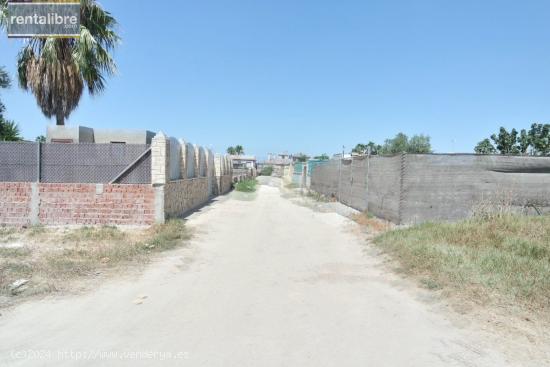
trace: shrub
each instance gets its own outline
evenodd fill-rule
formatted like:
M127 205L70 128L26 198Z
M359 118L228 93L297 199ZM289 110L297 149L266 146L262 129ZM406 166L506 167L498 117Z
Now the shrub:
M263 168L260 173L261 176L271 176L273 172L273 167L271 166L267 166Z
M256 191L257 180L253 179L247 179L237 183L235 186L235 190L241 192L252 192Z

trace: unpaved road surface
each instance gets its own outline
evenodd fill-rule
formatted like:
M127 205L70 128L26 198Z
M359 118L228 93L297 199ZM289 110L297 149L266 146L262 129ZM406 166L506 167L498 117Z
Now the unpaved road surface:
M143 273L103 284L99 289L85 295L51 298L25 304L0 316L0 366L234 366L243 367L296 366L300 367L345 366L508 366L505 359L470 331L460 330L407 289L395 285L370 253L350 221L334 213L319 213L283 198L276 187L261 186L255 200L240 200L232 196L222 198L191 216L188 224L196 233L189 247L169 253L153 264Z

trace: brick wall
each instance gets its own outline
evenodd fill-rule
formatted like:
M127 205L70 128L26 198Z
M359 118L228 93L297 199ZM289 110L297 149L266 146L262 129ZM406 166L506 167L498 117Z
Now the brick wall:
M31 183L6 183L2 182L0 185L0 224L21 226L30 224L30 216L32 192Z
M155 199L153 186L145 184L117 185L89 184L4 183L0 183L0 224L9 225L28 225L34 222L49 225L149 225L155 223ZM36 192L33 196L33 184L36 188Z

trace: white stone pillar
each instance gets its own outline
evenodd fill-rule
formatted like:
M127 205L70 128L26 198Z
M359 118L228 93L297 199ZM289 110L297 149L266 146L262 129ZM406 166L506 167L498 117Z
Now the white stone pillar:
M151 181L153 185L163 185L170 181L169 174L169 162L170 144L169 140L161 130L152 140L151 147L152 158L151 169L152 180Z

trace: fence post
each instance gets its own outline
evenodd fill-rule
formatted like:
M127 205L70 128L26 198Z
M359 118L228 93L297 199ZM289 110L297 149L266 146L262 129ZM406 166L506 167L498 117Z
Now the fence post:
M341 202L341 187L342 171L342 167L343 155L339 160L339 173L338 190L338 201Z
M169 154L170 144L168 139L163 132L159 132L152 140L151 147L151 182L155 190L155 221L158 223L164 223L166 218L165 215L165 184L169 182Z
M43 143L39 142L37 144L37 182L39 183L41 180L41 166L42 168L41 161L41 148L42 144Z
M403 224L403 214L402 212L403 208L403 204L405 200L404 187L404 178L406 166L406 158L407 154L406 153L402 153L401 158L400 179L399 195L398 212L398 224Z
M354 181L353 176L353 169L354 159L352 155L351 159L350 168L350 194L349 203L346 205L352 206L353 204L353 198L352 200L353 192L353 185Z
M371 150L369 145L368 149L367 160L366 179L366 212L369 213L369 178L370 166Z

